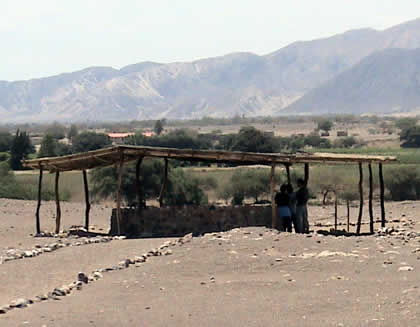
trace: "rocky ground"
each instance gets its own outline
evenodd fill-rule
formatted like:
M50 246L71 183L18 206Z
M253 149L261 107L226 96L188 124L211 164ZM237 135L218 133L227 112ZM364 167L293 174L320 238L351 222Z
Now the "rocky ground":
M6 200L0 199L0 326L286 326L418 326L420 317L420 221L417 217L420 202L387 203L388 218L393 221L388 228L373 236L348 237L323 235L316 232L306 235L287 234L264 228L253 227L178 239L141 239L129 240L104 236L82 237L62 235L58 237L33 237L35 202ZM77 203L63 203L63 230L83 224L84 207ZM333 222L332 216L334 211L333 207L310 207L311 223L319 230L329 230ZM109 225L111 206L93 206L91 220L95 231L106 232ZM50 231L54 229L54 203L47 203L41 208L41 229ZM340 215L340 223L346 219Z

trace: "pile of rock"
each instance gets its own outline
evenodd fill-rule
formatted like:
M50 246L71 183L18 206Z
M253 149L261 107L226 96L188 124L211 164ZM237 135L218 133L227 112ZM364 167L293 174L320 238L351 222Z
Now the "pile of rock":
M115 271L125 269L132 265L140 267L142 263L145 263L149 257L166 255L170 255L174 252L169 248L178 245L182 245L191 241L192 239L192 234L189 234L175 241L167 241L157 248L151 250L139 256L135 256L132 258L128 258L120 262L115 266L106 268L98 269L88 275L80 271L77 276L77 280L69 284L54 288L52 291L45 294L38 295L33 299L29 299L21 298L13 301L8 305L0 307L0 314L4 314L16 308L25 308L31 304L48 300L59 300L59 298L67 295L76 290L82 290L84 284L87 284L102 278L104 273L111 271ZM94 239L85 244L96 243ZM59 246L54 246L51 247L55 249L61 248ZM106 237L108 241L116 238ZM121 239L124 237L117 237L117 239ZM54 243L57 244L66 244L64 243ZM72 245L63 245L67 247Z
M26 258L35 257L41 254L45 253L49 253L65 247L78 246L97 243L106 243L116 239L121 239L125 237L98 236L91 238L70 238L65 241L60 239L56 242L43 245L35 245L33 248L24 250L16 249L7 249L4 253L0 258L0 265L4 262Z

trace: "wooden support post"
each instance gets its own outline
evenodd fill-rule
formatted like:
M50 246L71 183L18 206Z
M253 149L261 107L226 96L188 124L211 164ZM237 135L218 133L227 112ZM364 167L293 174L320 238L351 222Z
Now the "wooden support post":
M163 201L164 191L165 193L167 183L168 175L168 160L166 157L164 160L165 164L164 169L164 176L161 189L158 200L159 202L160 207L162 207Z
M272 229L277 228L277 213L275 201L275 170L276 164L274 163L273 162L271 166L270 185L270 194L271 198L272 214Z
M286 171L287 175L287 183L290 184L291 184L291 180L290 169L290 164L285 164Z
M334 210L335 208L334 214L335 221L334 219L335 232L336 230L337 232L338 222L338 203L337 194L338 193L334 192L335 196L335 203Z
M369 208L370 226L370 233L373 234L374 232L374 226L373 207L373 183L372 168L370 163L368 164L369 174Z
M304 165L304 178L305 186L307 186L309 181L309 165L310 164L306 163Z
M40 170L39 178L38 191L38 200L36 212L36 233L39 234L41 233L40 226L40 211L42 195L42 187L43 169L41 165Z
M89 199L89 192L88 183L87 174L86 170L83 170L84 191L85 195L85 206L86 204L85 211L85 227L86 231L89 231L89 217L91 206Z
M55 232L57 235L60 231L61 215L60 201L59 194L59 180L60 172L58 171L56 172L55 181L55 191L56 209L56 227Z
M347 200L347 232L351 231L350 230L350 202L351 201Z
M117 193L116 197L117 205L117 234L120 235L121 233L121 199L122 195L121 192L122 186L122 182L124 163L124 152L122 151L121 150L120 157L119 171L118 180Z
M385 213L384 198L384 185L383 172L382 165L380 162L379 167L379 172L380 190L380 197L381 215L381 227L385 227L386 221Z
M143 204L143 197L141 185L140 180L140 170L142 162L144 157L142 156L143 157L139 157L136 164L136 182L137 200L138 204L137 205L137 210L139 213L141 209Z
M357 228L356 232L359 236L360 232L362 219L363 211L363 170L362 163L359 163L359 173L360 177L359 182L359 195L360 197L359 212L357 224Z

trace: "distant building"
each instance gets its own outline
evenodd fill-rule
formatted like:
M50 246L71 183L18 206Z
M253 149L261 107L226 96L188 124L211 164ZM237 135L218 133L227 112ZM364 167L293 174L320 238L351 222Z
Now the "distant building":
M107 133L107 134L111 141L113 145L117 144L121 144L129 137L133 135L135 135L135 133Z
M157 134L153 131L149 130L146 130L142 132L142 135L145 137L152 137L156 135Z

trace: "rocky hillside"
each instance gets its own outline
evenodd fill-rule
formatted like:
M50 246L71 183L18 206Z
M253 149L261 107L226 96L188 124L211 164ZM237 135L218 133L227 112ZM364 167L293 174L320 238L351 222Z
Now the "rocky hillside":
M411 49L420 47L420 19L382 31L370 29L354 30L328 38L304 42L297 42L265 56L260 56L250 53L238 53L186 63L163 64L147 62L131 65L118 70L107 67L93 67L77 72L33 80L10 82L0 81L0 119L7 121L33 121L56 120L74 121L87 120L118 120L168 118L198 118L204 116L232 116L237 114L250 116L279 114L285 108L306 94L314 94L316 88L351 68L361 60L375 52L390 48L400 48ZM306 111L316 113L315 109L300 109L292 106L289 110ZM351 110L340 106L337 111ZM408 65L401 68L411 68Z
M420 49L409 50L405 49L386 49L369 56L347 70L318 87L310 91L283 111L283 113L353 113L357 114L368 113L386 113L414 111L420 109Z

